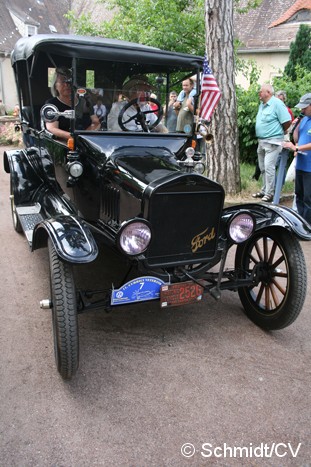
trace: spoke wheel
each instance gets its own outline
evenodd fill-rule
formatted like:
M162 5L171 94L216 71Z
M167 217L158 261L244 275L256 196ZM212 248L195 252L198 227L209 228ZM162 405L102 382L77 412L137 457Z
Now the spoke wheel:
M54 349L55 357L57 368L63 379L69 379L76 373L79 362L79 347L77 307L76 294L72 266L60 260L50 239L48 243L49 249L50 271L51 290Z
M277 229L273 229L258 232L247 242L238 246L236 254L236 269L255 274L257 285L237 289L246 314L250 319L262 328L273 330L283 328L291 324L298 316L303 306L305 300L307 283L307 271L304 256L299 241L290 232Z

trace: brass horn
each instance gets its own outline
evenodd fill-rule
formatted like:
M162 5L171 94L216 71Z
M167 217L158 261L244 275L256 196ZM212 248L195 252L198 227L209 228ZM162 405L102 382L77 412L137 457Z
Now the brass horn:
M207 144L211 144L214 138L212 134L208 133L208 129L206 125L201 123L199 127L199 131L200 135L204 138Z
M211 144L213 141L214 137L213 135L209 133L210 134L206 134L204 137L205 140L207 144Z

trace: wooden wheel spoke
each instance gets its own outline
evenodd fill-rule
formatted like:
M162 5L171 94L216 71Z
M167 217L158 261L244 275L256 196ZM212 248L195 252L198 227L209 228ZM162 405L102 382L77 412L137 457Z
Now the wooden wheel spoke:
M261 285L256 298L256 304L259 305L262 298L263 293L265 288L263 283L262 285L261 283Z
M285 261L284 255L282 255L277 259L279 260L274 261L276 262L272 264L273 268L276 269L281 263Z
M252 261L255 265L259 263L257 262L259 262L257 258L251 254L249 254L249 258L250 262Z
M269 283L269 289L271 293L271 296L273 300L274 305L275 305L272 309L279 306L280 302L279 297L277 294L277 293L274 282L273 281L270 285Z
M254 246L255 246L255 249L259 258L259 261L263 261L264 259L262 253L262 251L260 247L258 242L256 242Z
M284 278L288 278L288 273L286 272L275 272L273 276L276 277Z
M274 258L277 246L276 242L273 242L273 245L271 249L270 255L268 261L271 264L273 262L273 258Z
M265 237L263 239L263 249L264 257L264 261L268 262L268 239L269 238Z
M286 292L286 287L282 287L282 286L279 282L275 280L275 277L272 281L272 282L274 285L283 295L284 296Z

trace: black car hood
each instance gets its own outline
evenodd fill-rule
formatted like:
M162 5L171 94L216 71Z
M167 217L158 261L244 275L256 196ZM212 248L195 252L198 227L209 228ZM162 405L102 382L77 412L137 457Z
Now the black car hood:
M167 176L175 172L179 172L181 169L176 159L172 153L165 148L135 147L124 147L115 151L110 157L110 161L112 162L114 167L126 172L135 178L147 185L150 183Z

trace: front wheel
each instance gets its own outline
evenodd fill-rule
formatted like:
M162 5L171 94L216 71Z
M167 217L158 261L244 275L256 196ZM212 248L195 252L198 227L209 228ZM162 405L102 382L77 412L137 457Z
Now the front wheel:
M305 301L307 282L307 271L303 252L297 238L287 230L273 229L266 229L256 233L246 242L237 247L235 263L236 268L246 273L255 275L256 285L248 287L239 288L238 293L247 316L256 324L264 329L273 330L285 328L295 321L299 314Z
M76 292L72 265L61 261L57 254L53 244L49 238L48 245L49 250L50 270L51 296L52 304L52 315L55 359L58 371L64 379L70 379L77 372L79 361L79 348L78 325Z

